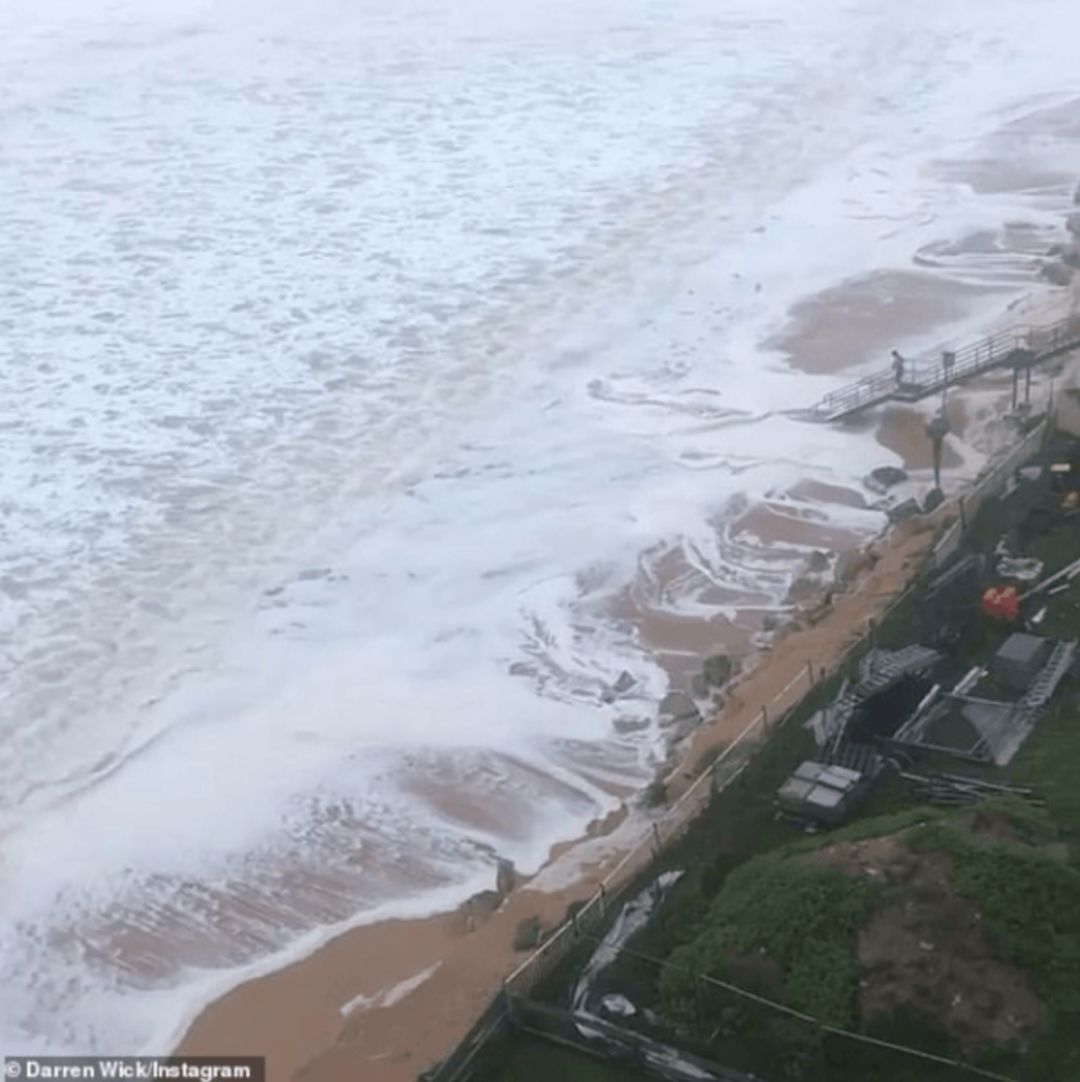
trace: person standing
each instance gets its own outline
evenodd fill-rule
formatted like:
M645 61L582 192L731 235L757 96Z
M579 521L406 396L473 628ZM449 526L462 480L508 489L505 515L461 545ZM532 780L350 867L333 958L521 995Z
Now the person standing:
M898 351L894 349L890 352L893 359L892 367L896 379L897 387L901 386L903 382L905 363L904 359Z

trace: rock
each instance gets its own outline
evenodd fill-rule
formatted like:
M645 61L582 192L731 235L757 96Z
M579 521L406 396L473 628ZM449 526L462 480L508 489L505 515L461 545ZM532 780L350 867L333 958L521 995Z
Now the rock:
M1064 249L1061 255L1061 260L1065 265L1074 269L1080 269L1080 242L1069 245Z
M667 791L665 782L659 778L648 785L642 792L641 800L644 807L649 808L655 808L661 806L667 802Z
M634 677L624 669L612 685L604 690L601 695L601 700L605 703L609 704L615 701L620 696L625 694L635 685L636 681Z
M918 514L920 509L918 503L914 498L910 498L901 502L888 510L888 517L890 522L897 523Z
M819 573L827 570L830 562L830 558L828 553L820 550L815 550L809 557L807 563L808 570L813 573Z
M820 579L814 576L804 575L795 579L791 584L785 596L786 604L798 604L803 603L814 597L820 592L821 586Z
M464 914L467 931L473 931L478 923L484 921L497 911L502 901L502 896L499 892L491 890L485 890L470 896L462 905L460 911Z
M730 658L725 655L713 655L706 659L703 665L702 673L706 682L713 687L721 687L729 681L734 673L734 666Z
M692 699L685 692L673 691L668 693L660 703L659 712L662 722L679 721L687 721L700 722L701 718L700 712Z
M697 673L692 676L691 681L691 694L696 699L702 699L707 697L709 692L709 683L704 673Z
M649 727L650 723L649 719L639 718L616 718L613 724L616 731L621 734L628 734L642 731Z
M906 480L908 476L904 470L893 466L884 466L873 469L868 476L865 483L874 491L882 493Z
M1066 220L1065 227L1075 237L1080 238L1080 212L1070 214Z
M776 631L780 623L779 618L774 614L770 613L765 615L762 621L762 630L766 632Z
M517 951L533 950L539 945L542 935L542 925L539 917L534 916L523 919L518 923L513 940L513 949Z
M514 862L500 857L495 867L495 888L500 894L507 895L514 889L514 884L517 879L517 873L514 868Z
M841 587L848 585L872 565L872 561L868 553L862 550L850 550L839 554L834 571L834 583Z
M1052 284L1059 286L1067 286L1071 283L1073 275L1073 269L1061 262L1043 264L1040 270L1040 275Z
M922 508L923 514L929 514L942 504L945 499L943 492L938 488L934 487L925 496Z

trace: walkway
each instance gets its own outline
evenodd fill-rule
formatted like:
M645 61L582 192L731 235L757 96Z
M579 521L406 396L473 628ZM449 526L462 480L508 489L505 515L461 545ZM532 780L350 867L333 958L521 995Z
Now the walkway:
M1054 324L1038 327L1017 327L1001 332L951 354L945 353L938 359L905 360L903 379L899 383L891 368L865 377L826 396L813 409L814 419L833 421L856 415L889 400L913 402L940 392L947 385L958 385L997 368L1012 368L1014 407L1016 402L1020 371L1025 373L1026 385L1030 388L1030 372L1032 367L1048 359L1080 347L1080 315L1072 315Z

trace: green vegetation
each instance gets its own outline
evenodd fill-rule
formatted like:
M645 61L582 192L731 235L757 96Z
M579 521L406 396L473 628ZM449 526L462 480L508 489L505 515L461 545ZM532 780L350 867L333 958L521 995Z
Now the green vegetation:
M1055 1012L1080 1013L1080 882L1080 871L1034 847L989 841L960 828L956 819L914 828L906 837L911 847L946 851L954 855L956 893L978 903L985 918L985 927L996 955L1024 969L1032 977L1043 1004Z
M505 1049L499 1059L498 1067L482 1074L482 1082L575 1082L654 1082L652 1076L638 1073L624 1065L610 1066L584 1054L527 1036L522 1036Z
M1063 700L1040 721L1034 735L1021 750L1010 769L1011 780L1034 787L1045 802L1050 815L1061 830L1062 836L1075 845L1080 842L1080 708L1075 700ZM1071 632L1080 638L1080 626Z
M1055 705L1006 771L928 754L915 769L970 774L1034 789L1035 802L1002 795L972 807L946 810L920 805L905 782L893 775L879 786L861 818L839 830L807 838L777 814L774 791L800 760L813 756L813 741L801 724L836 693L839 674L815 689L788 718L776 723L769 741L735 783L716 796L708 810L647 876L675 867L686 871L655 917L600 979L604 988L626 994L640 1010L633 1024L657 1037L727 1066L779 1082L822 1078L892 1082L953 1082L968 1076L955 1068L856 1043L698 978L700 973L789 1006L822 1021L1034 1082L1080 1080L1080 704L1075 685L1066 684ZM916 974L906 991L919 993L919 960L924 940L948 945L954 932L963 942L950 964L986 966L1021 988L1030 987L1024 1037L998 1043L990 1014L980 1019L974 1006L959 1029L949 1022L949 998L909 994L891 1014L887 995L863 1018L866 991L879 979L895 984L898 971ZM985 661L1012 629L979 615L975 597L948 661L953 674ZM862 963L862 932L890 918L915 946L891 973ZM876 631L876 645L895 649L926 631L927 615L915 596L896 608ZM863 852L862 843L878 838L900 852L899 865L868 875L857 859L844 864L814 851L844 843ZM1066 592L1048 599L1041 634L1080 639L1080 580ZM1024 552L1044 559L1048 573L1077 557L1077 538L1072 528L1055 528L1029 539ZM980 513L970 536L986 555L1017 516L992 499ZM587 939L541 992L556 1000L593 945ZM546 1077L593 1079L558 1063L533 1074L500 1072L500 1082Z
M794 1007L836 1025L850 1024L858 975L852 949L853 934L871 909L873 886L864 880L854 880L835 870L809 866L775 853L753 859L730 875L708 911L697 936L674 951L660 981L665 1006L674 1016L685 1015L695 1007L697 973L723 979L738 979L732 971L732 956L757 952L778 963L785 979L785 999Z

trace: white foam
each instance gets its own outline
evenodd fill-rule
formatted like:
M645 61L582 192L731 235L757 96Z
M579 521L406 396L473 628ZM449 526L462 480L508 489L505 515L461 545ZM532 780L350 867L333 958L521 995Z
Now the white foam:
M358 1009L369 1009L377 1007L391 1007L405 999L436 972L440 968L441 962L437 962L420 972L370 996L359 994L340 1007L341 1016L347 1016Z
M1076 92L1073 6L1057 0L895 10L868 3L716 5L690 0L631 12L620 2L498 5L466 0L436 12L386 0L366 4L174 0L158 4L41 1L0 10L5 66L0 122L13 153L0 160L4 479L0 499L0 868L0 1044L42 1051L158 1049L203 998L360 920L447 905L491 881L493 849L534 870L551 846L615 804L597 779L645 780L659 750L655 730L616 735L618 716L648 717L665 678L631 633L596 616L660 544L682 549L697 574L651 600L669 613L710 613L700 583L738 585L779 604L804 552L764 553L731 532L726 513L781 494L804 475L852 487L890 455L850 435L780 414L809 404L841 377L806 378L758 346L797 298L868 268L905 266L916 249L1018 216L1042 225L1058 222L1065 189L974 196L933 160L982 154L972 136ZM103 927L118 912L155 946L133 970ZM504 812L494 824L421 790L431 776ZM1075 149L1043 133L1022 146L1029 160L1073 170ZM954 260L949 275L993 278L1003 264ZM624 669L636 678L631 695L606 704L602 694ZM880 515L835 507L846 525L870 534ZM283 867L312 882L283 891ZM159 949L172 926L175 958Z

